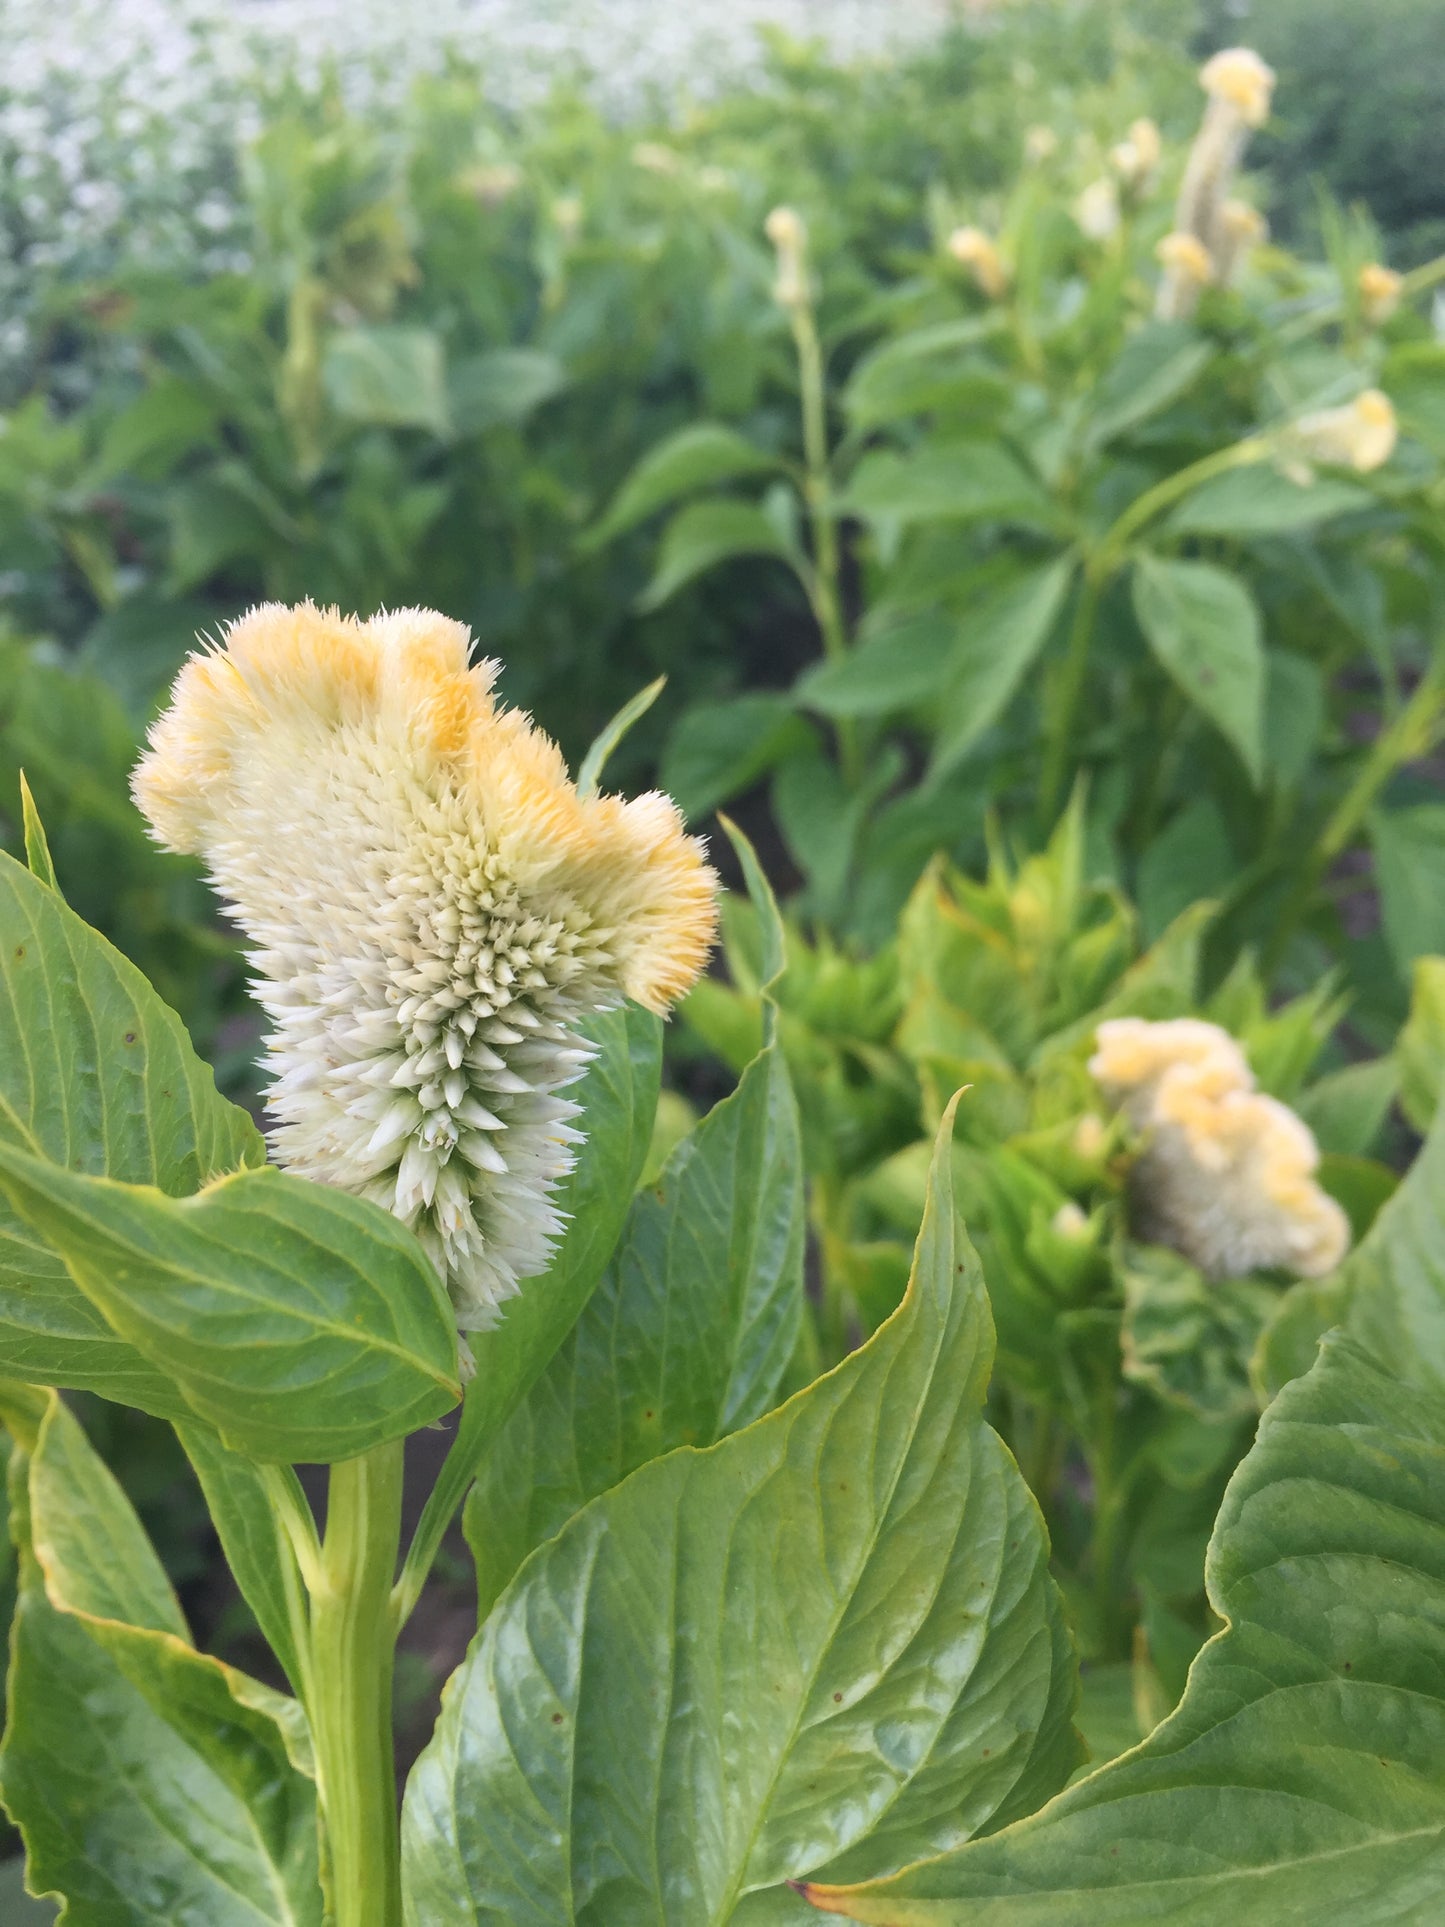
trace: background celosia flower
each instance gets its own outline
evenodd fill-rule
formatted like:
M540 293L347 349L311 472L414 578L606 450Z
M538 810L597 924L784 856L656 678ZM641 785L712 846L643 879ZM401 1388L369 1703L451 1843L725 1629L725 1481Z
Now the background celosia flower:
M1277 1100L1258 1092L1243 1052L1227 1031L1196 1019L1154 1024L1140 1019L1119 1019L1100 1024L1089 1072L1146 1139L1131 1175L1131 1202L1137 1235L1178 1251L1214 1280L1274 1267L1313 1277L1333 1269L1348 1249L1349 1233L1345 1214L1314 1180L1319 1158L1314 1138L1299 1116Z
M1403 292L1403 276L1379 262L1365 264L1359 271L1357 285L1365 320L1372 326L1380 325L1389 320L1399 307Z
M586 1067L578 1021L625 996L661 1013L698 975L714 935L716 878L665 796L580 798L555 747L523 714L498 707L492 693L496 663L469 665L466 629L431 611L407 610L362 621L308 605L259 607L228 630L223 647L191 656L133 778L136 801L168 848L200 854L251 945L259 1000L274 1026L268 1038L273 1152L284 1166L382 1203L415 1230L449 1285L462 1330L487 1327L521 1280L545 1269L560 1225L551 1193L574 1159L576 1105L557 1094Z
M1373 389L1364 391L1347 405L1307 414L1292 424L1287 437L1290 452L1302 456L1305 460L1352 468L1359 472L1371 472L1388 461L1398 441L1398 423L1393 405L1383 392Z
M1268 119L1275 74L1250 48L1234 48L1218 53L1200 69L1199 80L1209 97L1202 123L1188 156L1175 211L1175 235L1197 239L1212 262L1234 261L1241 237L1231 234L1226 208L1240 205L1229 200L1229 191L1251 133ZM1203 280L1191 282L1183 271L1166 275L1157 310L1163 318L1179 318L1189 313Z
M791 207L779 206L770 211L764 224L766 236L776 249L777 277L773 290L774 298L785 310L806 306L809 295L806 265L807 231L801 216Z
M955 228L949 235L946 246L952 258L971 271L982 292L990 299L997 299L1006 291L1009 281L1009 272L995 241L979 227L969 225Z
M1088 185L1075 200L1073 211L1075 222L1086 237L1096 241L1107 241L1116 234L1120 226L1121 214L1118 192L1114 181L1107 177L1101 177Z
M1194 310L1201 290L1214 278L1214 261L1207 247L1192 233L1175 231L1167 234L1156 244L1155 253L1164 269L1157 296L1156 313L1161 320L1178 320L1187 318Z

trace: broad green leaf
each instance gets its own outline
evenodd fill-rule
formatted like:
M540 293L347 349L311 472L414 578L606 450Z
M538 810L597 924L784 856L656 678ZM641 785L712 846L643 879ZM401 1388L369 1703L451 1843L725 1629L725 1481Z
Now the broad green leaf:
M1155 322L1147 324L1134 333L1091 392L1087 440L1096 448L1161 412L1186 391L1213 357L1214 348L1185 323Z
M584 550L595 549L688 494L745 476L775 470L779 461L758 448L737 431L720 423L700 422L682 428L649 450L626 477L604 515L580 539Z
M1140 919L1146 939L1152 942L1179 915L1195 902L1218 894L1229 885L1237 869L1222 811L1212 797L1204 796L1187 805L1166 826L1142 854L1137 869L1137 894Z
M585 799L597 795L604 769L614 750L633 725L653 704L665 686L666 676L661 676L643 688L623 705L602 729L589 747L579 768L577 782L579 794Z
M741 793L779 763L812 747L816 738L810 725L796 713L790 696L756 692L727 701L697 706L686 712L674 730L662 760L661 787L676 800L685 818L694 825L720 804Z
M821 1869L860 1875L897 1867L1033 1808L1067 1777L1077 1752L1069 1724L1073 1670L1038 1514L1013 1463L981 1415L993 1345L983 1279L954 1219L949 1174L951 1115L940 1135L925 1218L906 1301L867 1345L777 1411L706 1451L676 1450L589 1505L522 1567L449 1684L437 1733L412 1774L404 1811L404 1878L412 1927L456 1919L521 1927L576 1920L667 1921L670 1927L767 1919L784 1881Z
M1326 719L1326 698L1323 675L1317 663L1291 652L1271 648L1267 653L1264 734L1265 767L1272 784L1281 789L1294 789L1307 772L1317 750Z
M540 350L516 347L495 349L464 358L450 366L447 375L447 397L452 426L458 435L477 434L499 425L518 425L566 385L566 370L555 356Z
M1000 716L1047 643L1065 601L1075 568L1070 556L1033 567L983 598L965 617L951 655L931 767L935 780L953 769Z
M1401 1109L1417 1131L1427 1132L1445 1095L1445 957L1419 955L1413 964L1409 1015L1396 1040L1394 1056L1398 1071Z
M1370 819L1370 832L1375 854L1385 936L1398 967L1404 973L1423 954L1445 952L1445 805L1425 804L1405 809L1375 812Z
M1292 480L1268 464L1262 463L1224 473L1204 483L1177 508L1166 526L1175 534L1232 536L1247 539L1297 533L1344 514L1375 506L1371 494L1357 485L1337 477L1323 476L1304 484Z
M592 1294L621 1232L650 1143L657 1106L662 1047L661 1023L654 1015L630 1004L592 1017L586 1028L597 1052L583 1079L568 1093L580 1107L586 1138L573 1169L558 1188L557 1203L568 1229L546 1274L525 1284L494 1328L469 1338L476 1369L467 1387L457 1437L428 1499L416 1535L417 1546L436 1551L490 1446L546 1367Z
M777 558L796 566L797 556L771 517L752 503L730 500L709 500L686 505L672 518L663 534L654 575L635 603L638 612L649 613L663 605L683 586L723 561L745 556Z
M986 405L998 398L1000 387L1006 400L1007 387L998 374L985 363L960 355L960 350L974 347L1006 325L1002 316L994 313L927 326L887 341L861 359L842 393L843 406L855 428L864 429L911 414L952 405Z
M1401 1379L1427 1386L1445 1396L1445 1110L1438 1114L1412 1167L1337 1275L1344 1295L1344 1323L1381 1363L1393 1368Z
M302 1607L299 1594L288 1602L288 1573L293 1575L291 1551L280 1531L268 1498L263 1471L253 1460L227 1448L210 1428L199 1423L177 1422L176 1431L198 1479L228 1567L269 1646L282 1665L295 1690L301 1691L302 1669L294 1634L293 1606Z
M428 329L398 325L340 328L327 341L322 363L322 380L328 402L338 415L358 424L425 428L440 436L450 432L444 347L440 336Z
M1402 1400L1397 1383L1347 1340L1334 1338L1308 1376L1285 1389L1264 1416L1256 1443L1231 1482L1215 1527L1206 1571L1211 1604L1229 1622L1195 1660L1182 1703L1137 1750L1089 1775L1032 1818L874 1887L810 1892L815 1904L855 1921L898 1927L1052 1927L1169 1921L1172 1927L1218 1927L1219 1923L1349 1922L1355 1927L1433 1920L1445 1905L1445 1406L1438 1397Z
M532 1548L554 1535L588 1500L678 1445L706 1446L752 1422L771 1407L796 1344L802 1316L805 1213L799 1116L780 1047L771 1038L729 1095L675 1148L656 1183L638 1194L614 1257L567 1339L494 1443L466 1506L466 1529L477 1563L480 1614L486 1613ZM769 985L782 965L782 933L775 906L754 862L755 907L770 938Z
M213 1425L227 1445L265 1463L333 1462L402 1436L437 1418L459 1398L454 1313L439 1281L411 1233L378 1206L269 1167L220 1179L192 1198L172 1199L157 1190L79 1174L0 1145L0 1187L25 1223L63 1256L72 1278L113 1329L176 1385L189 1415Z
M172 1196L186 1196L222 1173L264 1163L264 1143L248 1115L218 1095L210 1069L196 1056L178 1018L164 1005L138 970L68 908L56 891L0 853L0 1148L15 1148L78 1172L153 1186ZM70 1278L60 1257L0 1196L0 1371L21 1379L95 1390L165 1417L187 1416L187 1408L168 1379L119 1336Z
M1214 722L1237 752L1255 786L1262 780L1265 668L1258 611L1248 590L1240 580L1209 564L1161 559L1141 554L1134 571L1134 607L1142 629L1158 660L1193 702Z
M880 717L907 708L933 694L948 674L955 624L949 617L930 611L899 622L870 637L844 657L815 665L801 677L793 692L800 704L829 717Z
M35 804L25 773L22 769L19 776L22 811L23 833L27 867L41 882L53 888L58 888L53 862L44 827Z
M124 1495L59 1399L52 1394L39 1421L22 1421L30 1452L17 1454L11 1488L22 1560L22 1586L13 1639L6 1735L0 1754L0 1792L25 1837L31 1885L67 1898L67 1919L102 1927L320 1927L315 1796L305 1720L297 1704L194 1649L163 1571Z
M1402 1082L1396 1060L1388 1055L1347 1066L1316 1081L1297 1100L1295 1108L1314 1134L1323 1152L1359 1157L1370 1152ZM1427 1125L1435 1107L1434 1101L1420 1128ZM1440 1088L1438 1079L1433 1096L1438 1103Z
M939 520L969 521L992 520L1052 526L1057 516L1049 498L1016 458L996 442L974 441L931 445L906 453L889 450L873 450L863 456L840 502L840 510L868 521L898 525Z
M1445 457L1445 343L1416 340L1403 343L1391 349L1381 379L1398 413L1402 431L1417 438L1438 457Z

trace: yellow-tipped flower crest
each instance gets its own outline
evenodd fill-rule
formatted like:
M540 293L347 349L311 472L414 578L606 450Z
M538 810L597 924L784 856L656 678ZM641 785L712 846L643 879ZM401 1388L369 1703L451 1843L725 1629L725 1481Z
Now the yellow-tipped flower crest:
M1357 279L1357 286L1364 318L1370 326L1378 326L1389 320L1398 309L1403 295L1403 276L1380 263L1369 263L1360 269Z
M802 217L790 206L778 206L771 211L764 224L765 234L774 247L777 259L777 276L773 291L775 299L782 308L790 310L805 306L809 298L807 270L807 229Z
M462 1330L487 1327L521 1280L545 1270L560 1224L551 1193L574 1160L576 1106L558 1093L582 1073L589 1053L576 1028L587 1013L629 998L663 1013L697 976L714 936L716 879L665 796L581 798L555 746L522 714L496 704L493 662L471 664L464 627L430 611L406 610L362 621L309 605L258 607L228 630L223 645L188 660L134 777L134 795L161 843L200 856L248 940L267 1017L273 1152L290 1169L382 1203L417 1232L449 1286Z
M969 270L980 289L991 300L997 299L1008 289L1009 272L996 242L983 230L975 226L967 225L955 228L948 237L947 248L953 259Z
M1310 1130L1292 1110L1258 1090L1238 1042L1218 1026L1192 1018L1159 1023L1129 1018L1100 1024L1089 1072L1146 1141L1132 1173L1131 1194L1138 1234L1179 1251L1210 1278L1223 1279L1258 1269L1283 1269L1309 1278L1336 1267L1349 1247L1349 1229L1343 1211L1317 1184L1318 1150Z
M1268 120L1276 78L1274 72L1253 49L1238 47L1220 51L1204 64L1199 73L1199 82L1211 99L1227 107L1249 128L1260 128Z
M1398 439L1398 423L1393 405L1383 391L1372 389L1362 392L1350 404L1309 414L1294 423L1288 435L1290 451L1307 461L1352 468L1360 473L1372 472L1390 459Z

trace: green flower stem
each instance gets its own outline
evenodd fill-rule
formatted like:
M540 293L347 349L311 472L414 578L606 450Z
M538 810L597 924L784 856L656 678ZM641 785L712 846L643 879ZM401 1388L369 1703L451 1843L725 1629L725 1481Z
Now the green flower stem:
M808 512L815 561L808 587L826 658L833 662L847 655L849 646L840 587L840 556L833 499L827 428L825 368L813 310L807 300L789 303L788 314L798 358L805 468L804 497ZM848 719L837 724L840 757L850 785L855 785L862 773L856 725Z
M1051 691L1037 813L1041 831L1050 829L1062 801L1077 736L1078 717L1086 681L1089 653L1100 601L1109 581L1127 559L1129 542L1150 522L1196 488L1217 475L1265 459L1272 445L1267 437L1257 436L1235 443L1172 474L1136 498L1113 523L1086 562L1084 578L1062 663Z
M391 1597L400 1536L404 1444L398 1440L332 1468L319 1584L313 1594L311 1636L312 1699L309 1709L316 1752L333 1927L401 1927L400 1859L391 1708L396 1624Z
M1263 962L1268 973L1279 966L1316 890L1331 866L1353 842L1384 786L1399 768L1429 753L1445 730L1445 654L1440 652L1408 701L1378 737L1348 791L1329 815L1278 919Z
M1281 342L1295 342L1343 318L1347 304L1345 298L1339 298L1292 320L1277 331L1276 339ZM1402 301L1429 290L1445 280L1445 255L1441 255L1404 274L1400 291Z

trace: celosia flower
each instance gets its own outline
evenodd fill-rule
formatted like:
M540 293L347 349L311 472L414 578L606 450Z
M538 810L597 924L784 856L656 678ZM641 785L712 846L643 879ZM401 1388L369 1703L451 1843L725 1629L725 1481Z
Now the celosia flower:
M1039 163L1048 159L1056 152L1059 144L1057 132L1045 123L1029 126L1025 135L1025 158L1032 163Z
M1199 82L1211 98L1227 108L1252 129L1260 127L1268 121L1276 75L1257 53L1244 46L1218 52L1200 69Z
M1157 167L1162 154L1162 142L1158 127L1150 118L1139 118L1132 123L1125 140L1115 145L1110 151L1110 161L1125 185L1136 192L1145 185Z
M1131 1197L1137 1234L1178 1251L1214 1280L1274 1267L1312 1278L1335 1268L1348 1248L1349 1229L1343 1212L1314 1179L1320 1154L1304 1121L1281 1102L1258 1091L1238 1043L1218 1026L1190 1019L1155 1024L1139 1019L1119 1019L1100 1024L1090 1072L1146 1139L1131 1176Z
M1217 276L1221 284L1228 285L1239 267L1251 251L1268 237L1269 229L1267 220L1257 209L1243 200L1230 197L1220 207L1217 225L1219 244Z
M791 207L779 206L771 211L764 224L765 234L775 248L777 260L777 276L773 291L775 300L786 310L806 306L809 296L806 263L807 229L800 215Z
M629 997L662 1013L698 975L713 936L715 879L665 796L580 798L555 747L523 714L498 707L492 692L496 663L468 664L468 634L459 623L416 609L362 621L309 605L259 607L228 629L223 646L189 658L134 777L135 797L161 843L200 856L250 943L259 1000L267 1014L272 1150L285 1167L381 1203L415 1230L449 1286L462 1330L487 1327L521 1280L545 1269L560 1225L551 1194L574 1160L576 1106L558 1093L582 1072L589 1053L576 1028L587 1013Z
M681 158L676 150L662 143L651 141L643 141L634 145L631 154L633 164L644 170L664 175L676 175L681 169Z
M982 292L990 299L997 299L1006 291L1009 281L1009 272L995 241L977 226L959 226L948 236L947 249L952 258L970 271Z
M1391 457L1398 439L1398 423L1392 403L1383 392L1373 389L1362 392L1349 404L1308 414L1291 425L1286 438L1289 452L1307 461L1352 468L1363 473L1379 468Z
M1363 315L1369 325L1378 326L1389 320L1399 307L1403 289L1403 276L1380 263L1370 263L1360 269L1357 281Z
M1114 181L1106 177L1101 177L1088 185L1077 198L1073 210L1075 222L1085 236L1094 241L1107 241L1117 233L1121 219L1118 193Z
M458 177L458 184L482 205L492 209L501 205L522 185L523 175L521 168L515 164L503 162L471 168Z
M1165 271L1161 279L1155 309L1161 320L1184 320L1194 311L1201 289L1214 279L1215 267L1213 257L1196 235L1179 230L1165 235L1156 245L1155 254Z

